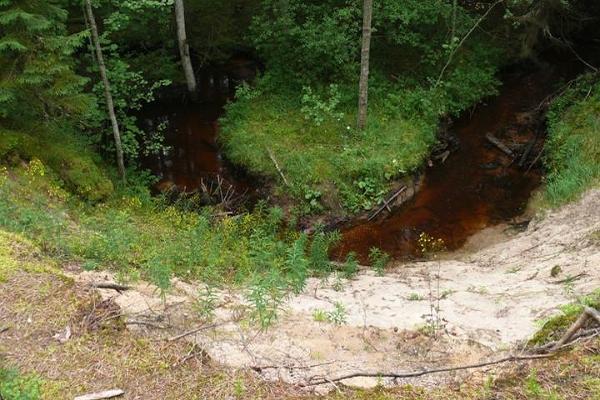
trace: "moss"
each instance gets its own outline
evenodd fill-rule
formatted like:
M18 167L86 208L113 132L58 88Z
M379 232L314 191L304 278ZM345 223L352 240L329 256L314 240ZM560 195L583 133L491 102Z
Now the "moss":
M542 326L530 341L531 346L541 345L559 339L566 331L577 319L580 316L584 306L589 306L600 310L600 289L587 296L582 297L578 302L561 307L561 314L553 317L543 322Z
M56 132L57 129L41 128L35 132L17 132L4 129L0 129L0 161L8 162L13 164L21 160L29 161L35 159L41 160L44 165L55 173L64 183L67 188L74 193L89 201L98 201L107 198L114 190L112 182L106 174L97 155L80 139L70 132Z

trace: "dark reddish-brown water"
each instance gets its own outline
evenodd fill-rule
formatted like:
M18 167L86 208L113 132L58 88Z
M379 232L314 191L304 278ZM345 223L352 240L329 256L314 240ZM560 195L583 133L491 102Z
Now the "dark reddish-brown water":
M247 178L237 179L233 171L223 159L217 143L218 129L218 119L222 116L225 104L232 99L237 85L242 82L252 80L260 69L258 63L249 57L237 55L224 64L214 67L207 67L198 72L200 98L196 101L190 101L177 96L177 100L160 101L144 110L142 117L146 130L157 131L161 125L167 151L146 157L143 164L161 179L156 186L159 190L172 189L182 192L190 192L200 190L203 184L223 180L224 190L230 187L238 191L249 192L252 188L252 183Z
M551 91L551 73L538 72L529 74L515 74L506 76L499 95L462 116L449 130L458 138L460 145L445 161L427 169L422 186L414 198L390 215L343 229L341 245L334 251L334 256L341 259L350 252L356 252L362 261L366 261L370 248L377 247L397 258L418 255L418 236L424 232L433 237L442 239L448 249L455 249L463 245L469 236L490 225L510 219L522 213L532 191L539 185L541 177L539 169L533 169L528 172L486 140L485 134L490 132L510 146L522 148L536 137L536 124L530 114ZM532 152L531 160L539 151L541 144L541 139Z
M217 120L222 112L222 102L218 101L209 102L172 106L163 106L158 110L152 110L153 114L161 115L160 119L165 125L165 143L168 147L168 151L158 157L152 157L149 163L152 171L161 178L159 187L175 186L179 191L192 191L198 189L203 181L226 173L216 141L218 130Z
M522 149L538 135L538 139L525 166L540 152L543 142L543 135L539 135L539 125L531 113L554 88L556 74L549 68L545 71L505 74L499 95L467 112L449 128L461 144L446 160L426 169L423 183L417 194L408 202L390 214L383 213L372 222L357 222L342 229L342 241L332 255L340 260L350 252L356 252L362 262L366 262L369 250L376 246L396 258L418 256L417 239L424 232L434 237L443 239L448 249L455 249L463 245L469 236L486 227L512 218L522 213L531 193L540 184L541 172L537 167L528 171L487 141L485 135L491 133L512 148ZM168 154L154 158L147 164L162 179L158 186L163 188L174 186L183 191L197 190L206 178L224 177L228 183L246 190L252 187L252 182L232 178L231 170L222 159L216 139L218 132L217 120L222 115L223 106L231 94L231 90L222 91L219 84L207 101L186 105L162 107L152 111L154 125L161 121L167 122L166 143L172 148Z

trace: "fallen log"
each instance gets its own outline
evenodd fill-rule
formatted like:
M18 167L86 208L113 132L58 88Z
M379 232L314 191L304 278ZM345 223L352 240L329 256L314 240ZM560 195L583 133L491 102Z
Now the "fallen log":
M513 151L509 148L502 142L492 134L488 132L485 136L488 141L492 144L494 145L500 150L507 155L512 158L515 158L515 155Z
M75 397L74 400L99 400L108 399L116 397L121 396L125 393L123 390L119 389L112 389L114 390L102 391L104 392L93 393Z
M114 283L96 283L94 282L90 284L91 287L97 289L109 289L118 291L118 292L130 290L132 288L129 286L127 286Z
M407 188L408 187L404 186L401 188L392 195L388 200L384 201L384 204L374 213L368 218L368 221L371 221L385 209L387 208L390 212L392 210L389 206L389 204L397 198L400 194L404 192Z

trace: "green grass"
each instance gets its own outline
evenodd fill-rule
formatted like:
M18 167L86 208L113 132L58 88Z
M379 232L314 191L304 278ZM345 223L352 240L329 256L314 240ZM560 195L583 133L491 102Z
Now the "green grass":
M548 174L546 180L546 199L553 206L557 206L575 199L588 188L597 185L600 181L600 84L597 80L597 76L584 76L551 105L548 115L548 129L549 133L545 149L545 163L548 169Z
M431 121L418 123L397 119L390 119L373 106L369 128L364 132L356 132L354 115L350 114L339 119L328 118L319 125L305 118L301 110L302 105L289 100L286 95L263 96L250 100L240 100L230 107L221 138L225 141L227 155L234 163L243 165L255 174L271 177L279 182L280 193L290 190L292 195L310 207L310 200L317 200L312 205L318 212L320 207L336 210L343 206L356 211L362 208L370 209L390 179L414 170L420 166L434 140L435 122ZM278 163L291 188L285 187L271 155Z

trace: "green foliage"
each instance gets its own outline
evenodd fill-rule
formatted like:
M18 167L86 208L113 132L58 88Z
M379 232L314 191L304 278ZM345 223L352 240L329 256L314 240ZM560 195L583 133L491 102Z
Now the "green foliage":
M198 296L195 304L195 308L199 315L203 320L207 322L211 322L214 318L215 314L215 310L217 307L217 302L218 298L215 292L213 287L209 285L205 285L201 290L199 290Z
M292 291L297 294L301 293L305 286L306 280L308 276L308 268L310 263L306 256L306 249L308 237L303 234L288 248L286 263L286 271L289 278Z
M251 316L253 321L263 330L268 329L277 319L278 312L284 299L286 291L286 285L281 276L275 269L262 276L257 276L252 283L247 297L253 307Z
M378 248L374 247L370 249L369 256L369 260L372 267L375 271L378 276L383 276L385 273L385 268L390 260L390 256Z
M350 252L347 256L344 264L343 265L343 272L344 276L346 279L350 279L354 277L358 272L359 271L358 262L356 255L354 252Z
M550 203L555 206L573 200L588 188L600 183L600 137L598 133L600 126L600 84L597 75L584 75L566 90L564 94L554 101L547 115L548 121L548 136L545 147L545 154L544 161L548 171L546 179L546 197Z
M47 1L4 0L0 4L0 118L14 125L25 126L31 121L67 116L76 117L86 111L91 104L91 98L83 93L83 86L87 81L73 72L74 62L73 54L83 41L83 36L79 34L68 35L65 24L68 12L61 7L59 2Z
M310 86L303 86L302 91L301 103L302 103L301 111L307 120L313 122L316 126L320 126L323 122L329 119L337 121L341 121L344 116L342 112L337 111L341 95L338 86L332 83L329 87L328 97L324 98L313 92Z
M41 380L35 376L31 375L21 375L17 370L0 368L0 398L4 400L36 400L41 399Z
M310 266L316 275L323 276L329 274L332 270L332 266L328 255L329 250L339 239L339 233L325 233L318 230L313 235L310 245L309 254L309 260Z
M296 0L282 2L278 0L263 0L261 8L253 20L250 33L254 46L265 61L269 69L281 73L283 78L306 82L329 82L348 77L357 71L356 56L358 50L360 26L357 22L360 18L360 8L358 3L354 4L333 0L314 2L303 2Z
M302 292L307 277L315 273L323 273L329 270L328 252L337 235L317 233L310 244L306 235L298 235L286 230L282 210L259 204L254 212L233 217L214 218L211 208L203 208L188 199L173 203L161 197L152 198L145 187L148 178L132 175L127 187L117 187L116 192L103 201L96 203L83 202L69 192L52 168L35 158L25 167L11 167L0 175L0 227L32 239L45 251L58 257L79 262L86 269L108 268L114 270L122 280L144 278L150 280L164 293L169 289L172 276L201 280L210 285L253 283L254 288L252 298L259 306L258 320L261 326L267 326L285 292ZM80 148L81 156L86 156L84 148Z

